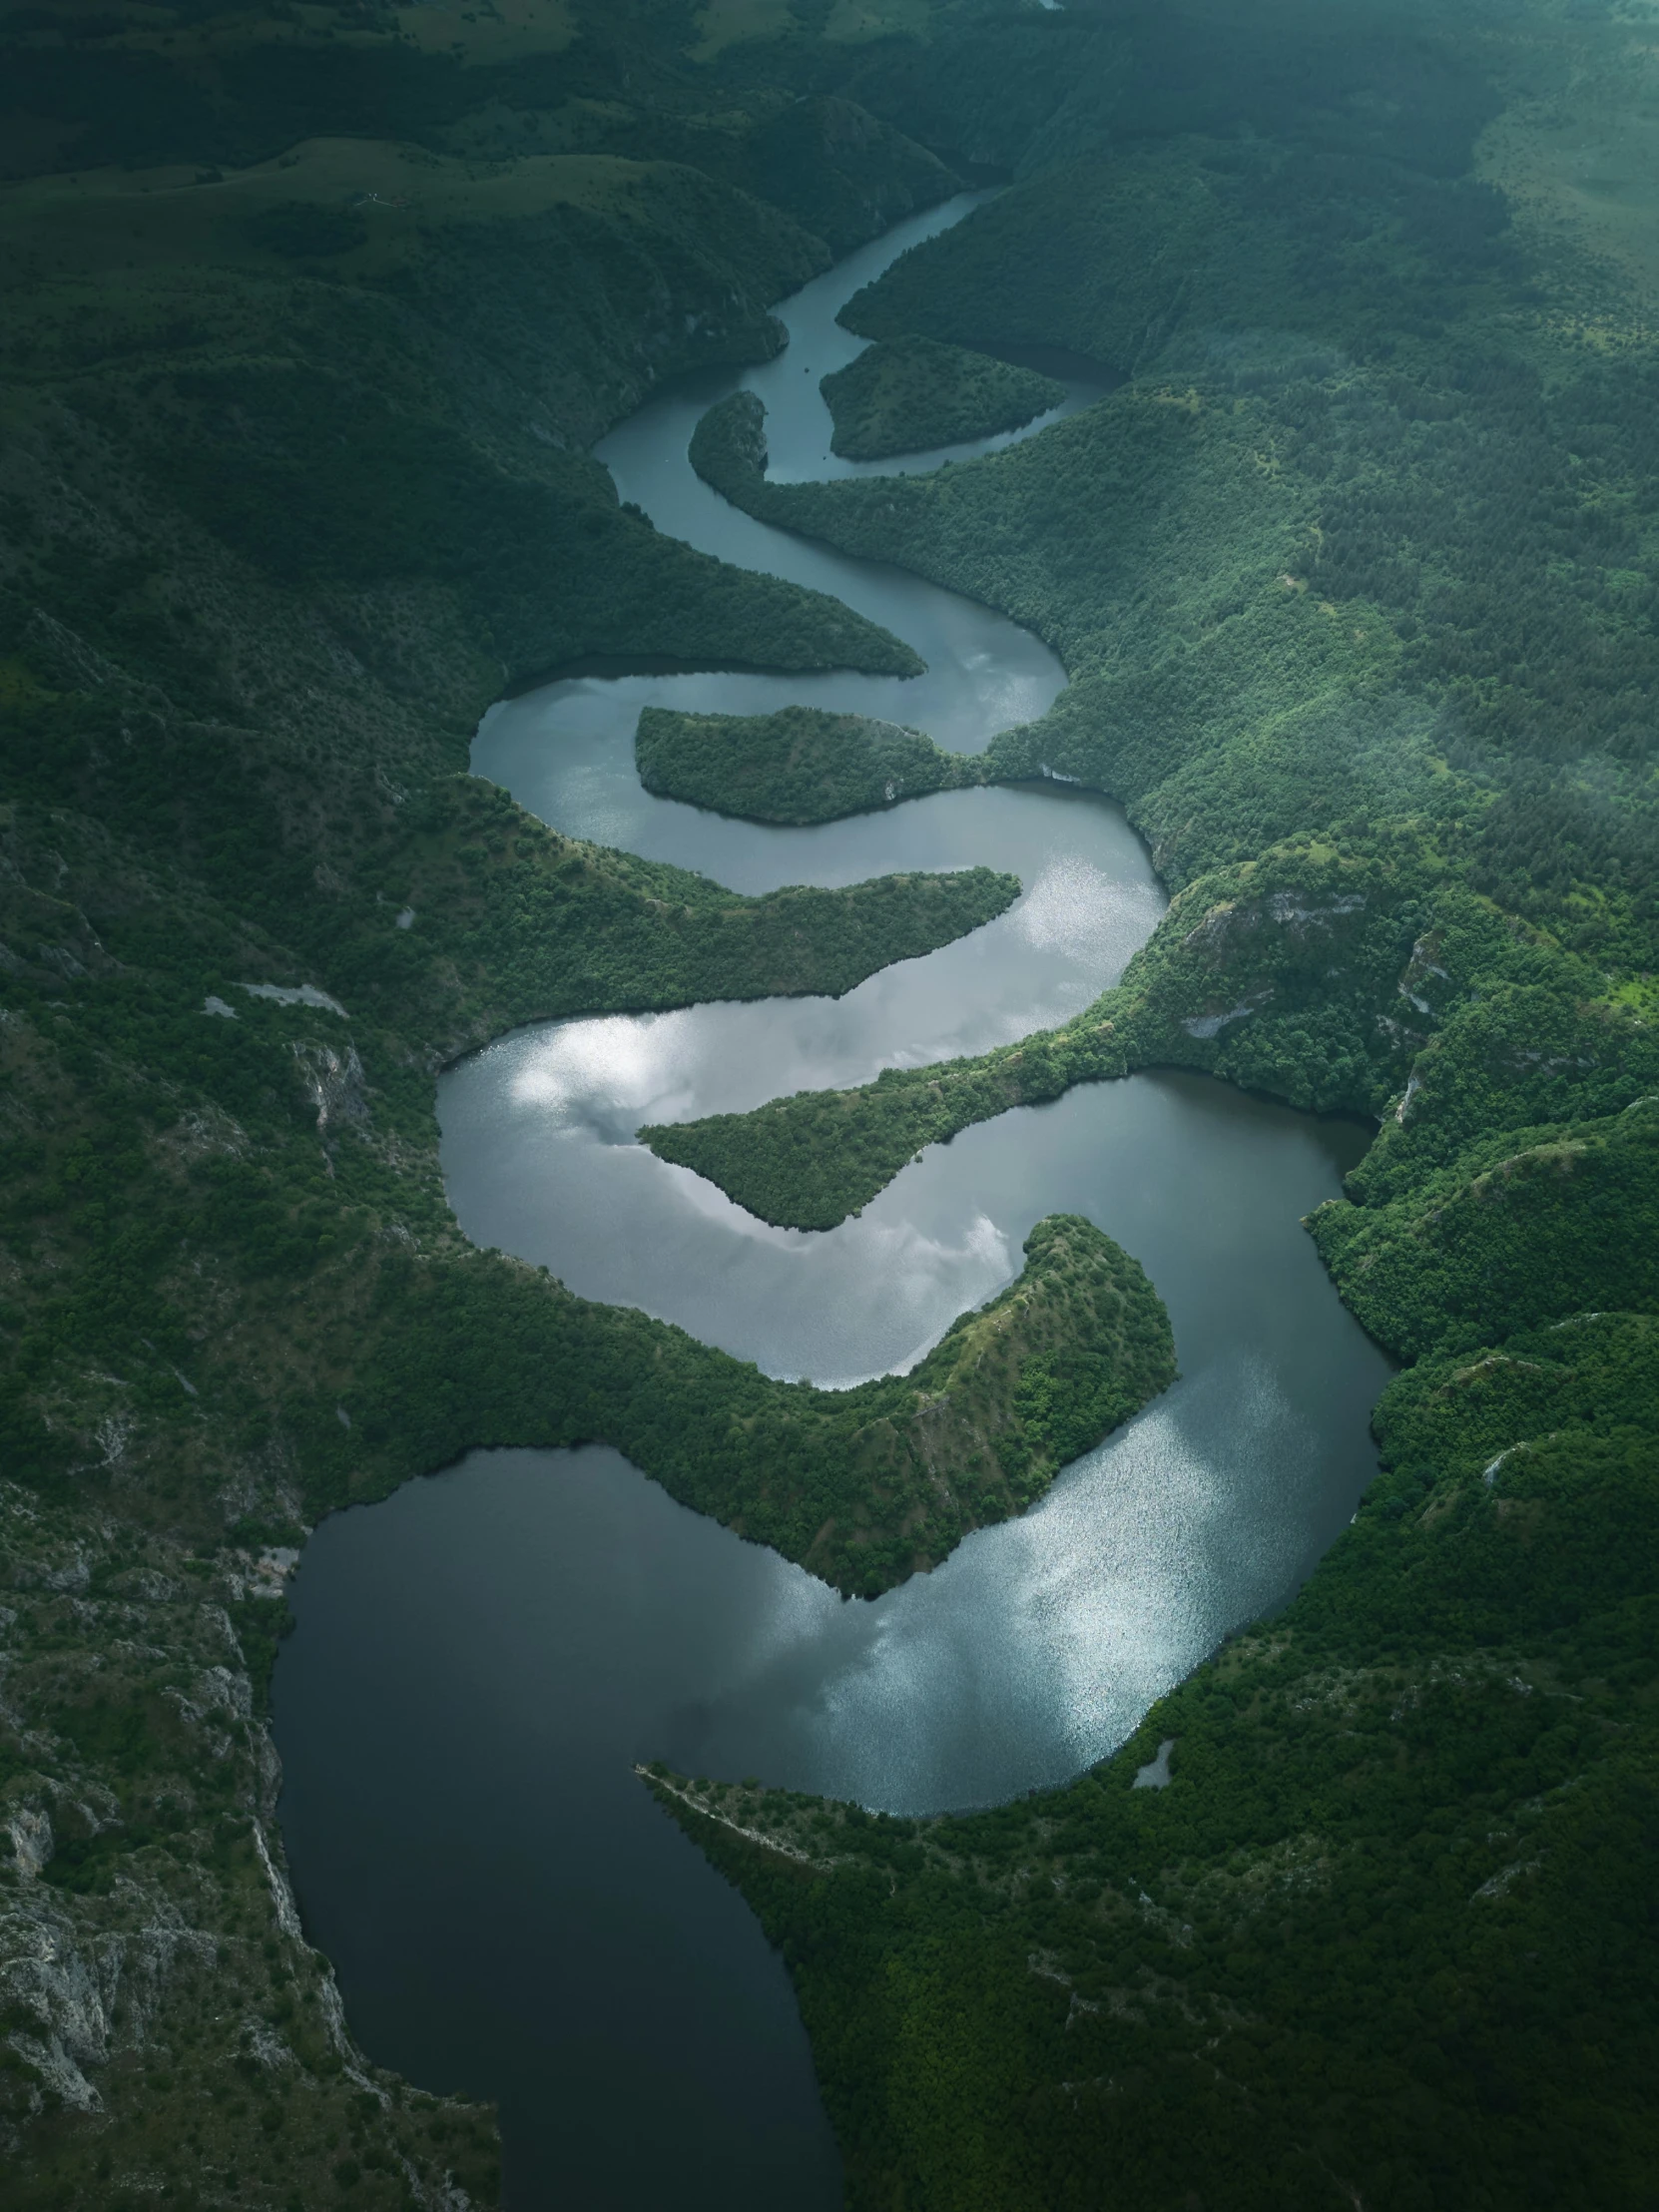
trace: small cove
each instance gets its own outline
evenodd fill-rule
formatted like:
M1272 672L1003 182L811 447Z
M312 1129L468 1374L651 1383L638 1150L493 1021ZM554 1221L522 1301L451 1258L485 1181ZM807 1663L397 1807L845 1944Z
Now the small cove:
M1347 1519L1374 1466L1366 1415L1387 1370L1339 1303L1299 1223L1362 1153L1366 1137L1184 1075L1141 1075L980 1125L911 1166L857 1218L825 1237L769 1229L633 1142L633 1129L981 1049L1075 1013L1117 976L1164 906L1144 850L1115 806L1058 786L948 794L812 830L771 830L650 798L632 771L632 727L644 703L753 714L796 701L910 723L962 753L1046 709L1065 681L1053 654L1005 619L918 580L786 537L729 508L691 472L685 446L704 407L737 385L762 392L777 476L869 473L831 458L817 379L860 350L832 316L897 251L967 213L969 196L865 248L780 308L792 342L771 364L661 395L599 447L619 486L665 530L727 558L829 590L910 641L930 664L919 680L730 674L575 676L496 707L480 729L472 763L557 829L691 867L743 891L982 862L1018 873L1025 895L989 928L846 995L543 1025L503 1039L443 1077L439 1103L448 1191L467 1235L543 1263L585 1296L641 1306L775 1373L842 1383L912 1362L953 1318L1017 1274L1021 1239L1045 1212L1084 1211L1140 1258L1169 1306L1184 1377L1160 1402L1070 1469L1024 1520L971 1537L945 1565L871 1605L845 1604L799 1569L680 1508L609 1450L486 1454L325 1524L307 1549L276 1688L284 1832L310 1934L335 1957L353 2026L376 2057L424 2081L502 2100L511 2206L837 2203L837 2163L785 1973L745 1909L646 1799L629 1768L648 1758L915 1811L985 1802L1059 1781L1120 1743L1150 1703L1238 1624L1289 1594Z

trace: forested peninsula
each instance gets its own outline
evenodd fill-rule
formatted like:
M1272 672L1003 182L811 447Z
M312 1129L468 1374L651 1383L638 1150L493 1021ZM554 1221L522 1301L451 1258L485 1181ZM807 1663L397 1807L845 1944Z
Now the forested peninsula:
M646 708L640 716L634 749L641 782L652 792L747 820L797 826L837 819L943 790L974 787L983 781L981 765L975 758L947 754L919 732L861 717L796 707L765 716L725 716Z
M918 453L1018 428L1062 402L1066 387L1044 373L922 336L905 334L868 345L849 365L824 378L820 386L832 418L831 451L854 460L873 460L899 454Z
M1070 684L1046 718L994 741L984 774L1071 777L1122 800L1176 897L1119 986L1077 1021L994 1054L657 1135L768 1221L827 1227L967 1123L1141 1066L1182 1064L1302 1106L1375 1116L1379 1139L1312 1232L1344 1300L1402 1367L1375 1414L1384 1472L1290 1608L1238 1635L1098 1770L995 1812L915 1823L661 1770L648 1783L752 1904L792 1972L856 2206L1606 2207L1652 2196L1659 1640L1659 846L1652 759L1659 688L1659 201L1636 150L1659 52L1636 17L1595 5L1031 7L1014 0L488 10L123 8L8 16L0 441L0 2155L16 2205L489 2205L500 2193L494 2115L402 2084L358 2051L285 1883L265 1707L290 1561L317 1517L486 1443L610 1439L689 1502L862 1592L931 1563L1167 1383L1175 1362L1155 1285L1087 1223L1042 1224L1019 1282L907 1376L828 1399L463 1243L438 1178L432 1079L452 1057L525 1019L846 987L1003 910L1015 886L987 871L755 898L557 834L465 772L469 734L491 699L588 655L654 655L677 665L913 671L909 648L832 601L692 553L622 506L587 446L672 376L777 350L767 303L963 181L1007 188L851 303L851 327L904 353L1069 348L1124 378L1097 405L974 463L833 485L770 484L756 407L730 401L698 433L698 467L751 512L1002 607L1060 653ZM798 730L723 734L730 765L684 797L799 822L888 801L887 735L866 729L826 768Z
M710 483L765 520L921 573L1014 614L1059 649L1073 682L1046 720L994 741L987 776L1067 775L1123 798L1177 897L1118 987L1071 1024L986 1056L651 1134L771 1222L826 1229L868 1200L923 1147L985 1117L1139 1067L1186 1064L1302 1105L1376 1115L1382 1132L1344 1197L1309 1225L1346 1301L1407 1370L1377 1410L1385 1474L1300 1599L1165 1701L1115 1761L1054 1796L968 1821L897 1824L663 1779L664 1801L753 1899L793 1963L859 2202L1045 2207L1119 2200L1256 2206L1639 2199L1653 2145L1634 2061L1658 1965L1644 1899L1655 1838L1649 1698L1655 1675L1659 1134L1655 919L1650 266L1612 226L1586 237L1549 186L1565 137L1648 52L1611 30L1584 106L1533 139L1491 49L1444 38L1411 86L1392 145L1340 144L1328 112L1280 109L1271 145L1239 128L1275 100L1187 84L1185 127L1094 138L1069 102L1070 161L1042 160L970 223L901 259L843 317L867 336L1070 345L1125 372L1122 388L1023 447L936 473L822 486L767 481L763 414L741 395L704 420L693 455ZM1634 181L1608 197L1650 227L1659 211ZM1102 65L1101 111L1138 113ZM1163 1743L1167 1789L1133 1787Z

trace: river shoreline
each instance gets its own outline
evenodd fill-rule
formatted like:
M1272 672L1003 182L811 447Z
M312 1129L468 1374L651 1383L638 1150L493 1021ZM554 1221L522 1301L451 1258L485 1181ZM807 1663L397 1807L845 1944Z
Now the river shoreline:
M650 1802L601 1781L651 1757L909 1810L982 1803L1064 1778L1103 1753L1231 1627L1301 1577L1373 1471L1364 1411L1385 1369L1340 1308L1298 1223L1358 1155L1355 1138L1193 1077L1138 1077L1007 1116L928 1159L833 1237L771 1231L631 1140L639 1121L801 1082L845 1081L1026 1032L1095 998L1164 910L1143 846L1109 801L1059 784L957 792L805 830L768 830L643 795L632 762L632 721L646 697L743 713L798 699L920 725L955 752L978 752L1007 721L1042 713L1065 681L1051 654L1002 619L906 578L930 673L914 680L667 672L573 676L490 711L473 762L562 831L670 859L742 888L993 860L1026 880L1012 914L928 958L885 970L842 1000L758 1001L521 1028L449 1070L439 1096L448 1194L468 1235L542 1263L585 1295L646 1307L768 1369L833 1385L913 1364L951 1319L1007 1282L1020 1221L1047 1207L1020 1164L1041 1160L1056 1202L1102 1218L1139 1194L1120 1230L1172 1287L1183 1381L1163 1405L1072 1468L1026 1519L969 1539L941 1568L872 1605L843 1606L795 1568L684 1512L605 1452L483 1454L313 1535L276 1688L287 1840L309 1920L337 1959L352 2016L370 2046L417 2077L452 2076L472 2047L499 2051L474 2088L502 2099L514 2203L538 2203L557 2133L598 2121L541 2092L540 2033L518 2018L511 2055L491 2025L510 1966L481 1924L485 1860L455 1892L457 1836L404 1788L399 1747L419 1732L423 1774L452 1803L481 1745L495 1747L493 1836L525 1835L572 1789L582 1816L560 1853L615 1926L604 1971L661 1975L635 1936L643 1902L625 1869L666 1846ZM685 396L669 393L603 442L622 491L666 527L732 559L754 553L756 526L712 496L685 464ZM769 2093L791 2120L797 2201L833 2200L833 2164L786 1981L750 1924L725 1936L764 1989L768 2044L799 2049L802 2072ZM594 1683L617 1674L620 1620L661 1676L599 1733L560 1695L556 1797L513 1775L514 1743L549 1729L520 1699L527 1677ZM447 1912L460 1941L439 2014L408 2000L403 1928ZM545 1972L568 1975L575 1927L536 1876L503 1892ZM727 2041L709 2087L736 2168L757 2125L753 2053ZM389 1917L362 1892L359 1842L395 1805L400 1903ZM1219 1347L1283 1277L1282 1350L1218 1362ZM765 550L825 588L871 591L859 566L763 532ZM1246 1580L1193 1603L1238 1545L1236 1514L1273 1532ZM513 1554L540 1556L562 1593L553 1612L508 1601ZM689 1858L678 1881L685 1940L699 1947L716 1878ZM729 1647L713 1671L649 1623L680 1616L699 1639L714 1607ZM1297 1395L1349 1411L1334 1459L1286 1411ZM443 1653L473 1686L459 1737L429 1671ZM1274 1382L1313 1300L1326 1318L1303 1349L1326 1376ZM1208 1221L1198 1251L1159 1199L1183 1184ZM687 2035L708 2038L709 1982L671 1999ZM1214 1483L1246 1433L1265 1488ZM617 2065L639 2073L638 2035L612 2020ZM768 1590L761 1603L717 1595L738 1571ZM644 482L644 432L658 438L668 474ZM834 308L823 278L808 303L821 338ZM386 1540L404 1558L400 1597L386 1589ZM1218 1246L1215 1228L1247 1189L1249 1207ZM504 1634L514 1654L492 1671L479 1656ZM611 2010L579 1975L569 2001ZM374 1619L372 1664L351 1622ZM1148 1578L1149 1540L1168 1566Z

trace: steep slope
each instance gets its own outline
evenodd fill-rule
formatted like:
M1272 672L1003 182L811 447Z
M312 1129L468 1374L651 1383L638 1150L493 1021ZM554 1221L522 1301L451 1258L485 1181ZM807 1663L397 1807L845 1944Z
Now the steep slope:
M1143 1065L1191 1064L1294 1102L1379 1116L1371 1155L1309 1226L1351 1308L1407 1366L1375 1414L1385 1473L1298 1599L1236 1640L1150 1715L1132 1744L1066 1789L975 1817L899 1823L790 1795L656 1774L661 1801L751 1899L792 1968L860 2206L1331 2206L1645 2202L1651 2130L1656 1630L1655 1147L1654 498L1650 272L1659 208L1633 174L1582 193L1589 84L1608 146L1635 132L1656 65L1644 34L1532 10L1512 45L1451 17L1309 19L1207 8L1157 24L989 28L1013 89L999 110L952 39L928 78L935 142L988 147L1022 113L1016 186L968 223L898 262L848 312L872 336L1076 346L1129 372L1125 387L1022 449L933 475L815 487L767 481L764 420L741 399L704 420L697 462L725 495L766 519L970 592L1036 626L1063 654L1073 683L1044 721L996 740L987 773L1058 773L1122 797L1179 895L1120 986L1070 1025L990 1055L680 1127L656 1139L770 1221L827 1228L966 1123ZM1408 96L1354 113L1358 71ZM1069 55L1063 96L1038 66L1045 40Z
M930 1466L929 1410L897 1391L842 1500L843 1437L800 1465L768 1385L639 1317L610 1317L456 1236L436 1175L429 1079L442 1058L529 1014L841 983L998 908L997 880L752 902L550 836L459 773L475 714L502 687L585 651L904 670L904 648L830 603L701 561L621 509L582 446L668 374L771 350L765 301L973 163L1016 180L994 209L898 266L857 308L860 329L969 346L1064 343L1129 375L1102 405L1000 459L880 486L767 486L756 425L725 417L701 441L721 488L763 514L1004 605L1059 646L1073 684L1045 722L998 742L994 771L1058 770L1121 795L1181 896L1120 989L1078 1023L1005 1053L674 1137L774 1220L830 1220L965 1121L1160 1059L1382 1120L1382 1141L1314 1231L1355 1311L1411 1364L1378 1411L1387 1473L1303 1597L1178 1690L1116 1761L1054 1796L907 1835L848 1810L658 1779L786 1947L859 2203L968 2204L1640 2203L1652 2164L1652 1272L1654 556L1648 195L1585 159L1638 133L1654 60L1639 24L1538 7L1506 21L1432 11L785 6L635 13L576 1L540 16L462 13L441 52L427 11L15 11L9 19L0 535L5 1125L0 1317L8 1666L1 1748L5 2161L18 2203L459 2204L497 2190L491 2115L410 2095L356 2052L282 1881L262 1698L307 1518L476 1440L620 1433L687 1496L803 1552L848 1506L836 1574L891 1581L988 1509L906 1526ZM1121 1256L1099 1258L1123 1305L1070 1291L1059 1267L950 1340L952 1462L992 1446L997 1511L1166 1374L1154 1309ZM703 1449L736 1405L758 1414L742 1492ZM1035 1306L1083 1348L1008 1341ZM661 1399L618 1381L661 1363Z
M759 1379L656 1326L574 1303L542 1276L463 1247L438 1177L430 1079L444 1059L527 1017L793 990L838 991L1001 910L1017 886L983 871L758 899L554 835L462 771L476 715L504 688L579 654L628 650L725 663L911 670L909 650L832 602L711 562L624 512L583 446L669 374L773 351L768 301L823 267L837 242L952 187L936 160L843 105L790 169L788 209L756 197L779 99L707 102L663 46L557 20L511 64L413 53L390 15L99 20L39 11L3 27L16 182L0 193L7 303L0 357L0 1479L7 1684L0 1748L0 2157L18 2205L105 2204L181 2190L190 2201L481 2204L500 2187L493 2115L405 2091L353 2048L327 1962L305 1945L283 1876L264 1694L285 1615L282 1578L312 1518L498 1431L549 1440L625 1424L643 1461L662 1425L618 1379L661 1356L721 1423ZM675 1477L732 1518L740 1503L707 1462ZM519 1368L502 1370L504 1316L521 1333Z

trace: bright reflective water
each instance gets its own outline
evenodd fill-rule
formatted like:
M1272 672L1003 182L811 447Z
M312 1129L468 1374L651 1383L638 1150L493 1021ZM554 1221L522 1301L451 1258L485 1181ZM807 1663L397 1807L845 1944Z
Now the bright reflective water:
M998 923L845 995L544 1025L504 1039L443 1077L439 1101L449 1194L467 1234L542 1262L584 1295L641 1306L777 1373L836 1383L911 1363L954 1317L1018 1273L1022 1238L1045 1212L1083 1211L1140 1257L1170 1308L1183 1379L1135 1423L1072 1467L1024 1520L972 1536L945 1565L871 1605L845 1604L799 1569L683 1510L610 1451L487 1454L324 1525L308 1545L276 1689L285 1834L311 1933L335 1956L354 2027L377 2057L425 2081L502 2099L512 2206L830 2206L838 2168L785 1975L740 1903L654 1810L628 1770L649 1757L912 1810L984 1802L1062 1778L1104 1754L1229 1629L1287 1596L1347 1519L1374 1466L1366 1417L1386 1370L1336 1299L1300 1223L1364 1149L1365 1135L1174 1073L1095 1087L971 1130L912 1165L856 1219L822 1237L768 1228L632 1141L635 1129L979 1049L1066 1017L1113 980L1163 908L1143 850L1115 807L1060 786L950 794L815 830L764 830L648 798L632 772L633 722L648 701L748 712L802 699L908 721L963 752L1048 704L1064 679L1052 655L1002 619L921 583L777 535L708 493L684 460L696 416L728 383L655 401L603 444L623 496L706 549L832 591L911 640L931 665L913 684L841 674L808 681L728 674L569 681L495 709L479 733L473 764L561 829L695 867L741 889L984 862L1019 874L1025 894ZM834 475L817 378L858 349L832 322L835 306L905 244L965 212L964 202L911 223L785 304L790 350L742 379L766 397L776 473Z
M951 865L989 857L980 851L932 858L931 830L907 819L903 831L884 831L881 816L807 832L764 831L649 799L632 772L632 736L642 704L757 714L795 703L872 716L924 729L953 752L980 753L997 732L1042 714L1065 685L1064 669L1045 645L1004 617L891 567L856 560L777 531L730 506L698 478L686 454L691 436L705 409L735 388L754 390L766 403L771 475L784 480L893 473L905 462L853 463L832 458L819 380L863 349L833 318L848 297L907 249L964 217L984 195L967 195L905 223L810 284L776 310L791 339L784 353L758 368L685 381L641 408L597 447L623 498L641 505L661 530L722 558L831 594L906 640L929 665L919 679L880 678L841 672L813 677L731 674L568 681L499 705L485 718L473 750L473 771L507 786L524 805L562 830L700 869L735 888L753 892L787 881L846 882L899 865ZM947 449L962 459L1029 435L1100 396L1103 381L1073 380L1067 403L1025 429ZM894 859L917 838L920 859Z

